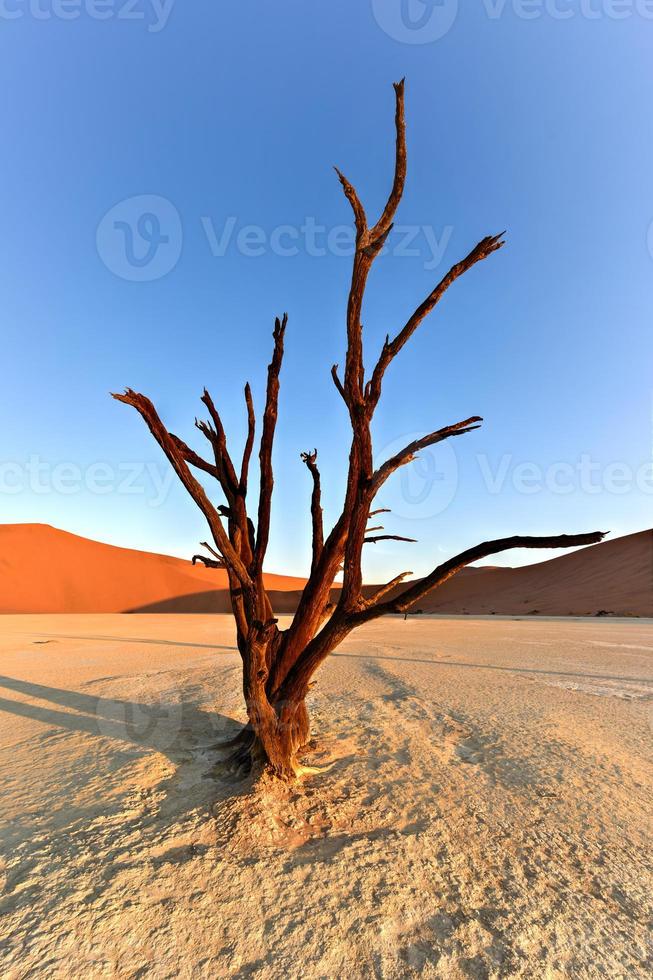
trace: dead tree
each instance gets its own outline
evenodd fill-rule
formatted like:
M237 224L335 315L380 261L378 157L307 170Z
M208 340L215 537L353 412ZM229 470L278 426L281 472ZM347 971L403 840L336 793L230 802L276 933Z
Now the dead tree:
M165 427L150 399L130 389L113 397L137 409L209 525L213 543L206 546L212 557L195 556L193 560L226 570L243 669L243 691L249 722L235 742L238 761L265 764L281 779L292 780L302 769L296 757L309 738L309 723L305 700L313 677L324 660L356 627L387 614L403 614L468 564L511 548L560 548L594 544L603 538L602 532L544 537L512 537L484 542L441 564L423 579L405 583L411 572L402 572L371 595L364 595L361 565L364 545L384 539L408 540L394 535L377 535L370 526L375 498L393 472L410 463L421 450L478 428L483 419L474 416L436 430L416 440L378 466L374 467L371 425L387 369L443 295L465 272L503 247L503 234L483 238L467 256L453 266L392 338L387 336L371 373L366 377L363 356L362 304L369 272L389 236L404 187L406 166L404 82L396 83L396 144L393 185L381 216L372 226L355 188L339 170L337 174L354 215L356 244L346 315L347 345L343 377L335 364L330 372L350 418L352 433L343 510L325 539L323 524L317 450L301 454L312 478L312 557L310 573L289 628L280 629L264 584L263 568L268 545L273 484L272 458L287 315L275 321L273 355L269 367L259 449L259 500L255 526L247 510L248 473L255 439L255 414L250 387L246 384L247 437L239 472L230 454L220 415L207 389L201 396L209 418L195 423L210 445L212 458L205 459ZM196 469L216 480L227 503L215 506L192 471ZM331 591L340 569L345 573L337 602L331 605Z

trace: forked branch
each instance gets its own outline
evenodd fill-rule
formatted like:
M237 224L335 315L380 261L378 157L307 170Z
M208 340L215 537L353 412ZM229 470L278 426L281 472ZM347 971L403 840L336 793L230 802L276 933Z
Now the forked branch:
M207 556L200 554L192 555L192 564L195 565L199 562L203 563L205 567L215 569L226 569L226 565L222 559L212 559Z
M355 189L351 183L337 167L335 168L346 196L352 208L357 232L357 249L361 251L365 250L372 254L377 254L391 228L393 219L403 194L406 175L407 160L404 94L404 79L394 84L395 94L395 127L396 131L394 172L392 188L381 216L373 228L369 230L365 210Z
M196 425L209 441L213 447L217 467L222 476L223 487L230 500L238 489L238 482L232 460L227 449L226 434L219 414L207 389L205 388L201 397L202 401L208 409L213 425L200 421L196 421Z
M182 455L185 461L212 476L216 479L220 479L216 465L205 460L176 435L171 433L170 437Z
M179 478L205 517L219 551L232 569L242 586L247 589L251 589L253 582L245 565L231 543L216 509L210 501L204 489L191 473L184 454L179 445L179 441L175 441L162 423L152 402L145 396L127 388L123 394L114 393L113 398L135 408L143 418L151 432L169 460Z
M364 396L364 373L361 314L363 298L370 269L375 259L380 252L392 228L392 220L402 197L406 173L406 156L404 93L404 80L395 84L395 124L396 130L394 175L392 187L381 217L370 230L364 208L354 187L341 172L337 171L346 196L353 210L357 233L356 248L347 308L347 350L344 379L344 385L340 385L336 370L331 370L334 380L349 408L351 417L362 407Z
M204 541L199 543L214 557L209 559L206 555L198 554L192 556L192 563L194 566L198 562L203 563L206 567L218 569L226 569L227 565L221 555L207 542Z

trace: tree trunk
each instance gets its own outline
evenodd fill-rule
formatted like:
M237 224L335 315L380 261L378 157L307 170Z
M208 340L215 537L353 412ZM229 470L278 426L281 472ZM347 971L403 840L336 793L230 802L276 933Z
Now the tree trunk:
M273 623L264 625L258 624L250 631L244 663L244 693L250 728L253 735L250 751L252 762L269 764L276 776L289 781L295 778L300 767L296 760L297 752L309 741L310 727L304 692L285 692L282 701L270 691L268 686L270 666L278 653L280 636Z
M310 735L310 725L305 700L291 704L275 705L248 702L248 710L250 738L246 742L245 753L242 747L236 757L240 763L246 762L248 768L253 766L260 768L269 765L274 775L286 781L293 781L301 770L296 754L308 743Z

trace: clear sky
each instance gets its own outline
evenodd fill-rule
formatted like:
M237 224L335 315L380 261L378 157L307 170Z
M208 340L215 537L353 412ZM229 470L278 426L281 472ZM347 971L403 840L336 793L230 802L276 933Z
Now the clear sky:
M379 457L424 432L478 413L484 428L432 452L378 499L394 510L386 530L420 539L418 545L369 546L368 579L409 568L422 573L446 556L491 536L605 530L620 534L653 526L653 257L653 4L640 0L464 0L346 0L219 3L146 0L0 0L2 354L0 496L3 522L44 522L119 545L189 556L206 533L202 516L168 474L167 464L136 412L111 400L108 392L130 386L151 396L168 426L202 450L202 436L192 428L204 384L219 404L232 445L240 451L244 434L243 381L250 379L260 408L275 313L289 312L275 459L277 480L268 568L301 574L309 567L309 478L298 453L318 447L328 523L335 519L343 490L348 439L347 415L329 377L330 364L343 361L350 213L331 167L336 163L352 179L374 218L390 185L393 145L393 80L407 76L408 183L397 229L370 280L364 315L367 364L447 270L483 236L507 228L507 247L458 282L390 369L374 432ZM537 560L534 553L508 553L505 564Z

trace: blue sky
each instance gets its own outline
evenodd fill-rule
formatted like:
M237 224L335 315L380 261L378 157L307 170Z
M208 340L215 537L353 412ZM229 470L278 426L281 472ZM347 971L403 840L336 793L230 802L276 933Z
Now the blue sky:
M275 313L289 312L275 459L277 483L268 566L273 570L301 573L309 567L309 481L298 453L318 447L328 523L336 517L344 485L348 424L328 368L343 358L350 213L331 167L337 163L355 184L373 217L390 185L393 142L393 80L407 76L408 182L397 231L370 279L364 319L368 363L444 273L483 236L507 228L507 247L460 280L390 369L374 431L379 457L426 431L478 413L484 428L435 451L380 495L379 504L394 508L387 530L419 539L418 545L371 546L366 571L370 579L410 567L417 573L477 541L512 533L558 533L603 529L620 535L653 525L653 391L651 321L653 286L652 6L643 0L562 0L423 4L421 0L352 0L173 4L118 0L4 0L0 5L0 80L3 147L0 184L4 381L1 391L0 499L3 522L44 522L111 543L186 556L206 534L200 513L168 475L165 461L138 416L107 395L128 385L151 396L169 427L202 449L193 425L203 385L210 388L237 451L244 437L243 382L250 379L260 407ZM532 552L502 555L505 564L536 560Z

